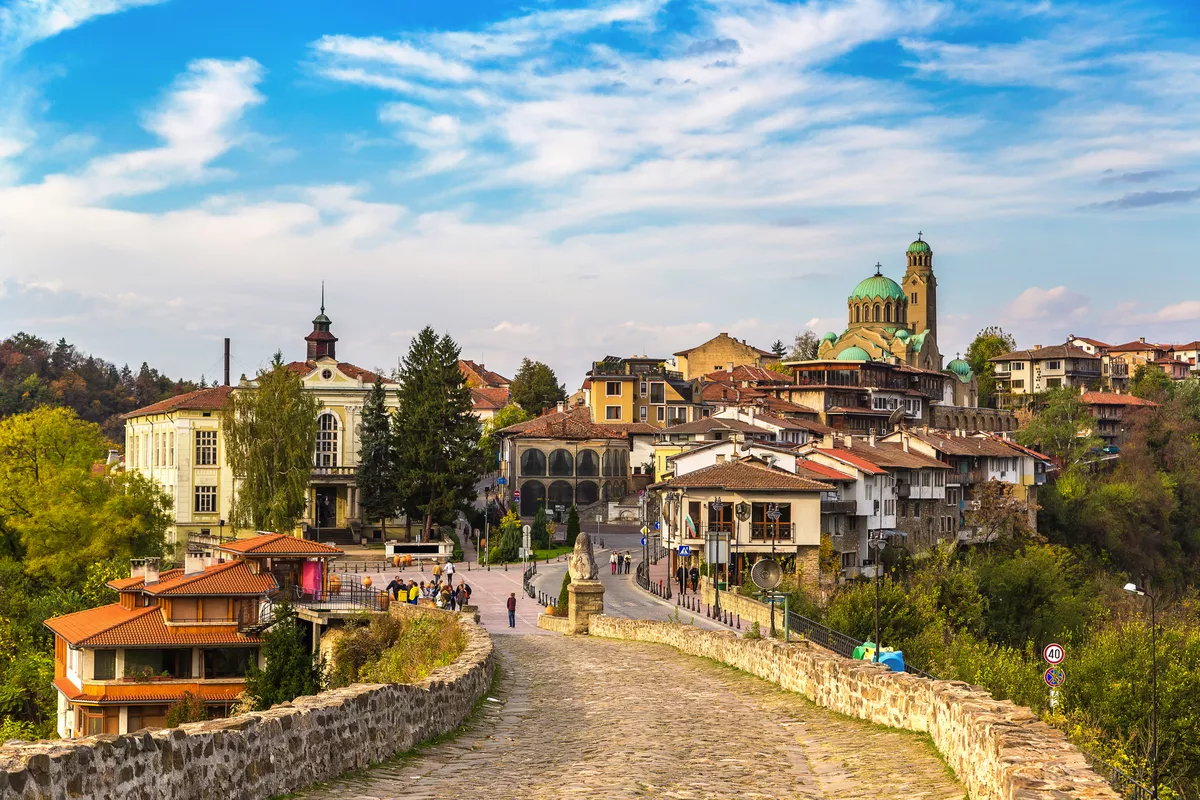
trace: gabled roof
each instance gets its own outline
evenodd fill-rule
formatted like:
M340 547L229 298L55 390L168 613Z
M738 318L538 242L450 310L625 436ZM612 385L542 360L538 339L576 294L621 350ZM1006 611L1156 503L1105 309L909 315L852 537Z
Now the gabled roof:
M947 431L931 430L927 432L908 431L907 435L924 442L938 451L947 455L962 456L978 456L1009 457L1013 456L1013 448L999 440L988 437L956 435ZM889 439L889 445L894 443Z
M674 488L705 488L748 491L827 491L835 488L828 483L797 475L782 469L768 466L755 458L724 462L669 479L655 486Z
M805 414L816 415L819 413L816 409L776 397L769 395L759 400L754 401L756 405L761 405L776 415L791 413L796 414Z
M740 420L712 417L711 416L661 429L660 433L672 435L679 434L695 434L722 431L760 434L766 436L773 435L770 430Z
M394 384L395 382L385 377L347 362L335 362L328 365L350 379L360 379L364 385L374 384L377 378L384 384ZM304 377L310 374L321 366L315 361L296 361L288 364L287 369L294 374Z
M913 469L929 468L940 469L949 469L948 465L928 456L911 451L905 452L900 444L880 443L873 447L868 443L860 439L852 439L850 447L846 448L844 442L835 441L835 449L847 449L852 453L868 460L875 465L886 468Z
M814 452L818 452L855 468L868 474L885 474L887 470L865 458L861 457L843 449L814 448Z
M145 585L144 593L155 596L265 596L277 589L277 583L269 572L255 574L244 560L235 560L210 566L197 573L177 575L168 579Z
M1081 348L1063 344L1028 350L1018 350L992 358L991 361L1042 360L1064 358L1074 358L1098 360L1100 355L1089 353ZM1113 348L1109 348L1110 353Z
M293 536L274 533L261 533L253 537L231 541L217 548L223 551L247 556L298 557L341 555L344 551L337 547Z
M249 644L261 642L258 637L238 634L233 628L233 621L229 626L193 627L182 629L169 626L165 623L161 609L157 606L128 609L116 603L48 619L45 625L75 647L204 645L209 644Z
M474 387L470 389L472 400L472 405L475 410L486 410L497 411L508 405L510 398L510 389L501 387Z
M1107 347L1107 353L1136 352L1154 350L1167 350L1171 349L1171 345L1162 345L1138 340Z
M721 333L716 336L697 346L676 352L672 355L679 356L687 356L692 352L719 340L723 337L739 345L754 351L761 355L774 358L777 356L771 351L765 350L749 345L743 341L730 336L726 333Z
M460 359L458 363L458 367L472 388L507 388L512 384L510 380L488 369L483 365L470 360Z
M512 425L498 431L499 435L520 438L540 438L578 440L597 439L624 439L633 434L654 434L658 429L645 423L599 424L592 422L590 408L579 406L563 412L548 413L534 419Z
M1107 348L1111 346L1109 344L1092 338L1080 336L1072 336L1072 342L1076 340L1085 342L1095 347L1102 348Z
M217 386L198 390L174 396L129 412L121 416L125 419L183 410L213 411L222 409L229 394L233 387L229 386Z
M1090 405L1101 405L1151 407L1158 407L1157 403L1133 395L1107 392L1088 391L1083 393L1080 398L1083 403Z
M244 689L244 684L239 682L223 683L200 683L198 687L171 683L125 684L115 687L105 684L89 684L86 692L79 689L64 676L53 681L54 686L70 701L80 703L110 703L124 705L130 703L172 703L184 698L184 694L196 687L200 699L207 701L224 701L235 700Z
M768 369L747 365L736 365L732 372L723 369L711 372L703 376L703 380L722 382L737 382L783 384L791 383L791 377Z
M144 588L145 583L144 576L132 576L130 577L115 579L106 583L106 585L118 591L139 591ZM183 569L171 569L159 573L158 581L166 581L184 574Z
M809 477L815 480L853 481L855 477L818 462L798 457L796 464L796 473L803 477Z

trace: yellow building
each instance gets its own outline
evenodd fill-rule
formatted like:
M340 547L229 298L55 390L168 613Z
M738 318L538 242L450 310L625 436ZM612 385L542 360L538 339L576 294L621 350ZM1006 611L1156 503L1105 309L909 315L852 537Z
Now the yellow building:
M595 424L627 424L633 422L647 423L657 428L688 422L708 416L708 410L702 403L700 386L695 382L684 379L681 373L667 368L663 359L645 357L617 358L610 356L594 364L584 385L584 399Z
M715 337L695 347L680 351L674 354L677 368L684 380L691 380L710 373L722 371L731 372L738 366L746 366L763 368L779 361L779 357L772 352L749 345L744 339L738 340L723 332Z
M236 484L226 458L220 413L230 393L255 385L244 377L238 387L221 386L192 392L126 414L126 468L140 472L163 488L173 498L173 523L167 535L170 543L237 534L228 521ZM355 479L360 449L359 435L362 409L376 379L376 374L336 358L336 337L330 332L331 320L322 312L313 320L313 331L305 337L307 358L286 365L321 403L308 501L300 529L323 541L349 541L378 535L374 523L367 529L361 516ZM387 407L397 406L396 392L388 391Z

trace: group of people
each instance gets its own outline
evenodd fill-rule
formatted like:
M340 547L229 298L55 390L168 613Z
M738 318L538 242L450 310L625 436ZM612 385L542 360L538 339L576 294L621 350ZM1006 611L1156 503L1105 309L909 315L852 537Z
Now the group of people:
M679 585L679 590L681 595L685 594L689 584L693 592L698 591L700 572L698 568L694 565L689 569L681 564L677 568L675 575L677 581Z
M406 582L397 577L393 578L386 588L389 594L394 600L403 601L416 606L421 599L432 600L438 607L451 610L460 609L469 603L472 591L470 585L463 579L457 586L453 586L454 564L448 560L445 565L435 564L433 571L433 580L430 582L410 580Z
M611 574L629 574L631 569L632 561L632 557L629 551L615 551L610 554L610 564Z

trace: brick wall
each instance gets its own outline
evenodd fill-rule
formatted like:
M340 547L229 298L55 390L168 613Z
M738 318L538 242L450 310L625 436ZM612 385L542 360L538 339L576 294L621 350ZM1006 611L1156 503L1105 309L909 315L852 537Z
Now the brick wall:
M242 716L124 735L104 735L72 740L12 744L0 747L0 797L45 800L69 797L85 800L199 800L203 798L238 798L242 800L267 800L378 762L452 730L462 723L491 684L494 664L493 646L487 632L466 615L457 615L469 642L457 662L436 670L418 684L357 684Z
M1031 711L1007 701L997 701L987 692L956 681L934 681L891 671L880 665L846 659L806 642L788 645L770 640L744 640L729 632L708 631L672 623L601 616L591 619L590 635L671 645L680 651L724 663L806 696L821 706L847 715L896 728L928 733L973 800L1118 800L1119 796L1089 767L1081 753L1066 740L1064 733L1038 720Z

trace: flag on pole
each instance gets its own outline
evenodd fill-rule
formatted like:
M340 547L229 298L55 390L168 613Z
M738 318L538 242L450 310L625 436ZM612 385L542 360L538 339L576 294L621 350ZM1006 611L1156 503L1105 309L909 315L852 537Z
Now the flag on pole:
M693 520L689 514L685 516L685 525L690 531L693 538L698 537L698 534L696 526Z

